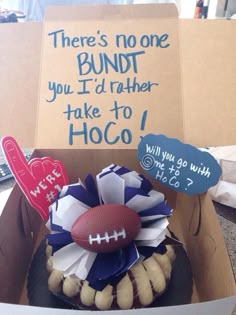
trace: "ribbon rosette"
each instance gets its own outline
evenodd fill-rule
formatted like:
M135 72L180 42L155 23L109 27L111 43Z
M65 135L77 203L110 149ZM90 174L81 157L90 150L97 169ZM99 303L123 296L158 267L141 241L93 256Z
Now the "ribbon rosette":
M88 175L85 180L85 185L80 181L75 184L64 186L58 198L50 207L50 215L47 227L51 230L51 234L47 236L48 242L53 247L53 267L63 272L65 277L71 275L75 275L82 280L87 280L90 286L97 290L101 290L108 284L115 285L136 262L151 256L154 252L165 253L165 247L161 243L164 241L168 224L167 217L171 215L172 209L166 204L164 195L157 191L153 190L152 184L142 175L123 167L112 164L103 170L96 177L96 183L92 176ZM73 225L80 216L94 207L105 204L111 204L124 205L135 211L140 218L141 222L141 227L136 236L127 246L110 253L96 253L85 249L76 244L71 235L71 230Z

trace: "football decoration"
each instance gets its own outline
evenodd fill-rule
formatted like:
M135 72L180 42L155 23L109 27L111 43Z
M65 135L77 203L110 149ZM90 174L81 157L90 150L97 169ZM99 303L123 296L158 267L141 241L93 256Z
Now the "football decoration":
M73 241L83 248L96 253L104 253L113 252L126 246L136 237L141 227L141 220L137 213L133 210L123 205L111 204L107 204L92 208L87 211L76 220L71 229L71 234Z
M96 180L90 174L85 178L84 183L80 180L75 184L64 186L57 199L51 205L49 210L50 214L47 226L51 233L47 235L48 244L52 247L53 269L61 272L64 278L77 276L80 280L86 280L90 287L101 292L108 284L112 286L119 282L135 263L152 256L153 253L165 253L165 246L161 244L165 238L168 221L167 217L172 214L172 208L167 205L163 194L153 189L151 182L141 175L124 167L112 164L104 169L96 176Z

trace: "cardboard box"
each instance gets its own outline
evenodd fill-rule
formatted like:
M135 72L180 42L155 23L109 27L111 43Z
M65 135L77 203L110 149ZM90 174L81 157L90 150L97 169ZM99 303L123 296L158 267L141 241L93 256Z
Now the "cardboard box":
M170 191L165 191L166 196L175 208L170 227L186 245L186 249L191 262L194 280L194 293L192 299L193 305L170 307L167 314L190 312L205 314L209 314L209 307L213 307L214 314L231 314L235 301L235 297L229 298L235 294L235 283L229 259L220 227L217 221L214 208L208 196L203 194L198 201L198 197L190 197L181 194L177 195ZM24 287L31 256L38 243L43 237L45 231L44 224L37 213L31 208L22 195L18 186L15 186L12 194L6 205L0 220L1 240L1 277L3 286L1 288L1 301L5 303L27 304L26 291ZM59 159L64 163L72 182L76 181L77 173L83 178L89 170L95 173L112 161L139 171L140 167L136 159L136 150L128 150L121 155L119 151L93 150L37 150L33 156L49 156ZM198 224L200 207L201 205L202 224L198 235L194 236ZM26 312L16 305L12 310L13 314L19 314L19 310ZM155 314L163 314L163 308L152 310L148 309L148 313L155 310ZM34 308L28 311L37 314L40 309ZM93 160L92 167L87 165L87 160ZM8 305L1 304L1 311L5 310ZM216 304L200 303L217 300Z
M183 92L181 104L180 80L175 89L177 105L172 107L177 115L169 129L163 124L161 131L166 129L168 133L196 145L215 144L220 141L223 145L235 141L233 134L236 111L233 107L232 99L235 98L231 66L235 68L236 62L232 52L224 48L235 44L231 37L223 36L216 46L219 54L224 52L225 57L231 64L226 63L225 78L229 79L224 85L217 89L217 93L208 93L213 84L219 83L219 75L215 79L215 74L222 65L222 59L216 56L207 62L211 65L204 75L207 84L202 84L202 91L209 99L203 98L195 88L202 79L202 71L206 63L197 61L207 52L209 56L215 48L215 41L207 41L208 37L214 38L215 32L220 30L232 35L236 24L229 25L227 21L200 22L190 21L180 21L180 40L182 83ZM236 291L234 277L220 227L213 206L207 194L191 197L159 187L166 195L168 200L175 209L170 227L184 243L192 266L194 285L192 304L188 305L126 311L121 313L180 314L232 314L236 301L235 295ZM16 137L22 147L34 146L34 134L37 118L36 102L39 96L37 86L41 82L40 98L43 93L42 87L48 77L46 69L49 50L45 41L42 57L41 81L39 78L42 25L37 23L21 24L15 25L4 25L0 30L0 38L5 38L1 53L1 75L0 80L4 95L3 99L8 106L0 106L1 116L8 119L1 119L0 134L10 134ZM0 273L1 277L0 308L2 314L50 314L52 310L20 305L27 304L26 289L27 272L32 255L45 231L44 224L39 216L28 203L16 185L0 217ZM135 144L121 152L119 147L101 149L102 145L95 148L91 146L73 147L62 145L63 149L58 148L52 141L52 149L46 140L50 135L46 132L37 144L32 157L41 157L48 156L61 160L64 164L71 182L75 182L79 175L82 179L89 172L95 174L102 168L111 163L116 163L142 172L136 156ZM80 18L88 23L97 20L102 23L112 17L112 21L122 25L120 20L134 23L138 21L151 19L155 27L163 22L173 35L174 52L179 48L178 29L172 30L173 25L179 25L175 19L176 9L171 5L162 6L152 5L153 6L99 7L87 9L83 7L70 9L60 8L49 9L47 17L49 21L45 28L50 27L62 19L65 24ZM227 125L225 134L219 135L219 118L209 131L209 116L214 106L214 113L222 113L221 100L224 99L225 107L231 110L229 116L225 110L222 118ZM40 133L44 127L45 114L39 107L39 119ZM53 310L54 314L74 314L75 311ZM199 34L198 38L194 37L198 31L198 26L205 32ZM196 233L201 214L200 230ZM178 74L178 64L173 72ZM15 122L20 116L21 124ZM198 56L193 50L198 47ZM162 59L168 62L170 56ZM197 100L203 100L201 107ZM218 68L212 67L215 61ZM28 114L20 115L18 111L23 112ZM197 46L204 40L204 45ZM166 108L162 107L163 116ZM205 116L201 115L204 107ZM107 314L117 313L117 311L112 311ZM41 144L45 139L44 148ZM192 37L197 40L192 43ZM208 135L203 133L208 129ZM86 312L76 311L81 314Z

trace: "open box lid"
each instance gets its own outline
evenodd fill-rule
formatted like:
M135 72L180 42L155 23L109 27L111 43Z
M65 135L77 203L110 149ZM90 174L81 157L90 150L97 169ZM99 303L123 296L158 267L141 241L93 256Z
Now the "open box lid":
M142 6L126 6L66 7L52 8L48 10L44 24L44 37L41 68L41 83L39 95L39 100L36 139L36 147L57 148L80 148L85 146L89 148L136 148L142 135L149 133L161 133L182 139L182 119L179 52L177 9L174 5Z
M235 30L236 25L235 21L217 20L193 20L179 20L180 40L180 56L182 103L180 112L177 117L182 116L182 121L176 118L174 122L179 121L179 126L174 127L177 131L175 137L184 138L185 141L197 146L229 145L235 143L235 128L236 110L234 105L236 96L236 87L234 83L236 78L236 61L234 53L236 47ZM0 136L8 134L15 136L23 147L35 147L34 137L35 133L40 66L42 39L42 23L18 23L1 25L0 34L1 40L1 68L0 79L2 95L2 106L0 106L0 116L5 118L1 120L0 129ZM166 10L174 14L175 8L171 5L162 5L160 10L158 4L153 5L116 6L119 10L132 17L140 11L147 14L158 17L159 11ZM73 19L80 13L85 19L86 7L80 6L77 14L74 6L71 14L66 7L49 9L47 18L54 19L60 15L65 20L69 18ZM104 16L105 10L111 11L113 7L101 8L96 6L96 15ZM168 126L168 130L172 129L169 117L167 122L161 124ZM156 132L165 131L158 125ZM128 98L124 97L124 103L129 105ZM52 123L55 129L57 124L55 119ZM167 110L167 114L174 116L175 114ZM167 86L167 93L172 94ZM145 126L147 129L149 115ZM90 17L94 11L90 9ZM138 128L140 132L140 116ZM118 14L116 20L120 19ZM15 122L21 120L20 124ZM175 101L173 93L173 103ZM77 102L77 107L81 104Z
M29 126L23 122L25 118L29 123L29 115L33 115L37 118L30 120L31 131L27 128L22 135L23 143L32 144L33 125L35 121L36 129L35 147L68 148L88 147L101 148L136 148L142 134L153 132L162 133L182 139L183 135L181 100L180 91L180 75L177 10L174 4L149 6L151 5L57 7L49 8L46 15L41 62L39 98L38 110L33 109L25 115L24 111L18 112L19 108L15 104L14 113L19 114L23 126ZM34 86L29 86L29 93L32 94L37 91ZM152 64L157 65L154 72ZM166 89L171 89L171 94Z

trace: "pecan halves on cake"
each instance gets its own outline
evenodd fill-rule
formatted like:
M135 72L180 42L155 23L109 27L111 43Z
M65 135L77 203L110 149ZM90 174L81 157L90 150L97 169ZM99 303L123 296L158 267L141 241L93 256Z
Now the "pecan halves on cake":
M72 297L77 295L80 291L82 286L81 281L78 277L74 276L69 276L64 279L62 289L63 292L66 296L71 298Z
M63 277L63 272L55 269L53 269L49 277L48 282L48 286L49 290L53 292L54 293L59 293L61 290L63 280L64 276Z
M106 310L110 309L114 298L112 292L113 292L113 288L111 285L107 285L102 291L96 291L95 300L95 304L97 308L102 310Z
M84 281L80 292L80 297L81 303L85 305L86 306L90 306L94 305L96 290L90 287L87 281Z
M131 309L133 304L134 291L133 286L133 285L129 276L128 273L118 282L116 290L117 296L117 303L119 308L122 309Z
M94 288L90 287L88 282L80 280L77 276L73 275L73 276L64 277L62 272L57 270L53 269L53 256L47 257L47 269L50 275L48 281L49 290L55 293L59 293L63 294L69 298L75 299L78 303L80 307L91 308L100 310L119 309L128 309L147 306L164 293L168 285L171 276L172 266L175 259L175 253L173 247L168 245L166 247L167 251L163 255L155 253L147 259L134 265L118 283L116 286L107 285L103 290L97 292Z
M169 258L168 254L164 255L159 254L155 253L154 252L153 256L156 261L157 261L161 268L164 273L166 280L170 281L172 267L170 258Z
M146 270L148 277L153 289L157 295L160 295L165 291L166 287L166 280L165 275L159 263L153 257L147 258L149 259L144 260L143 264Z

